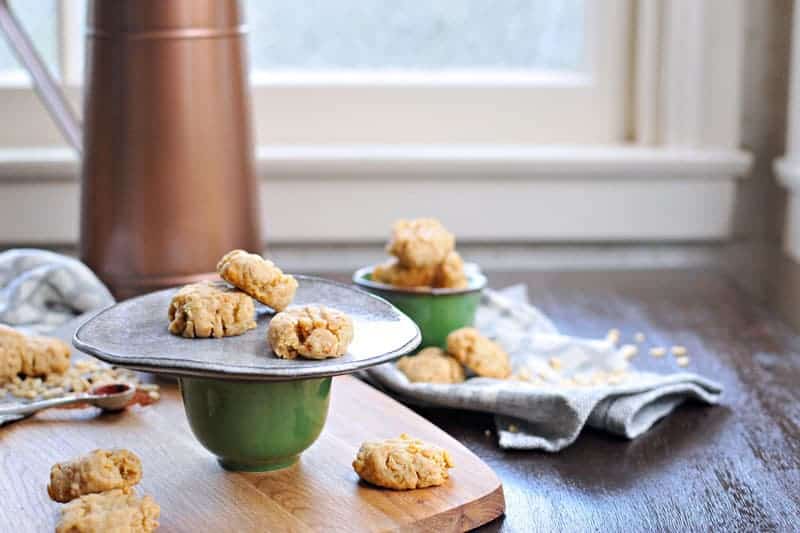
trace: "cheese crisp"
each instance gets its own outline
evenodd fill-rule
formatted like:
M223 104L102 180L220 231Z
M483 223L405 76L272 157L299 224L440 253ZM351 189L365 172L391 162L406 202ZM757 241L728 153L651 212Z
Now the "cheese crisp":
M217 266L217 271L221 278L248 294L260 302L277 311L283 311L293 300L298 284L293 276L285 274L270 261L266 260L259 255L240 250L234 250L225 255L219 262Z
M291 308L275 315L269 323L268 340L275 354L279 357L287 359L294 359L300 356L311 359L324 359L344 355L353 337L353 324L352 319L340 311L322 306L309 305L304 307Z
M437 446L426 443L418 439L414 439L403 433L400 438L363 442L352 465L356 473L364 480L375 485L396 490L418 489L443 484L449 477L448 469L454 466L451 456L447 451Z
M200 282L183 287L174 295L170 304L168 315L170 320L169 331L173 334L189 338L199 337L203 338L212 337L219 338L240 335L256 327L255 316L255 306L251 297L241 291L228 287L224 282Z

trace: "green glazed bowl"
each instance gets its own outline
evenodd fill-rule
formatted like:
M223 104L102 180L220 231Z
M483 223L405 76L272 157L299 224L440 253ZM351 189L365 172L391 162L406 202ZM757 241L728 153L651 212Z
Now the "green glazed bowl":
M258 382L187 377L181 376L179 380L184 407L192 432L204 447L217 457L220 464L228 470L249 471L263 471L284 468L296 462L300 453L309 447L321 433L327 416L332 377L288 381Z
M389 301L412 319L421 330L422 340L419 348L434 346L445 347L447 334L457 329L472 325L482 292L488 281L475 265L468 263L465 267L468 277L468 287L463 289L441 289L426 287L409 288L392 286L371 280L374 265L361 268L354 273L353 282L360 287Z

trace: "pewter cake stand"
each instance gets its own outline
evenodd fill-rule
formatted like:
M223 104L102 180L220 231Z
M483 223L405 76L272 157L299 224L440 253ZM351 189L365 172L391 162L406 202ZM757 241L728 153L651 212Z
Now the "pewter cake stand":
M239 336L216 339L188 339L169 334L167 313L174 289L164 290L121 302L100 312L77 330L72 341L75 347L113 365L160 374L254 381L278 381L325 377L350 373L393 360L410 352L419 345L421 337L419 329L413 321L385 300L348 285L309 276L296 276L299 286L292 305L319 304L335 308L348 314L354 321L354 337L347 353L339 358L320 360L295 359L289 360L277 358L265 338L272 313L260 312L257 318L257 328Z
M185 411L192 431L203 446L215 455L224 468L232 470L259 471L284 468L296 463L301 452L309 447L321 433L327 417L333 376L350 373L392 360L413 350L421 341L420 330L413 321L385 300L350 286L308 276L296 276L299 284L293 305L322 304L347 313L354 321L354 338L346 354L339 358L323 360L281 359L272 352L266 339L271 313L261 312L257 318L258 327L240 336L217 339L186 339L168 333L168 308L175 289L156 292L114 305L102 311L77 329L72 343L79 349L109 363L142 371L173 375L178 378Z

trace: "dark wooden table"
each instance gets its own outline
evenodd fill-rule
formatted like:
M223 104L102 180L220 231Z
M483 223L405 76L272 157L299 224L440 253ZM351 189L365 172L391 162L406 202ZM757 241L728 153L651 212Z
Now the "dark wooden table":
M788 327L738 289L733 282L713 272L684 271L512 273L490 275L490 286L499 288L515 283L527 283L531 301L551 317L564 333L601 338L613 327L622 330L622 342L631 342L635 331L647 334L644 346L686 345L691 358L690 369L724 384L723 404L712 408L687 403L640 438L631 441L586 429L574 445L557 454L531 451L504 451L498 448L495 435L486 436L484 430L495 427L490 415L443 409L416 410L460 440L494 468L504 483L508 514L481 529L492 531L798 531L800 507L800 341ZM636 365L665 372L675 368L669 357L653 359L645 350L634 360Z

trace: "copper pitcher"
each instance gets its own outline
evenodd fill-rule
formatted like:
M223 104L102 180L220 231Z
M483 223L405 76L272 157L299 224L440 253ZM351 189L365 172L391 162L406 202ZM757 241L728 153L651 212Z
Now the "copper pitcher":
M254 170L244 25L238 0L93 0L89 2L84 98L84 125L82 133L64 97L4 1L0 0L0 23L19 58L33 76L38 92L68 140L82 153L80 256L120 298L208 277L219 257L232 248L260 251L258 190Z

